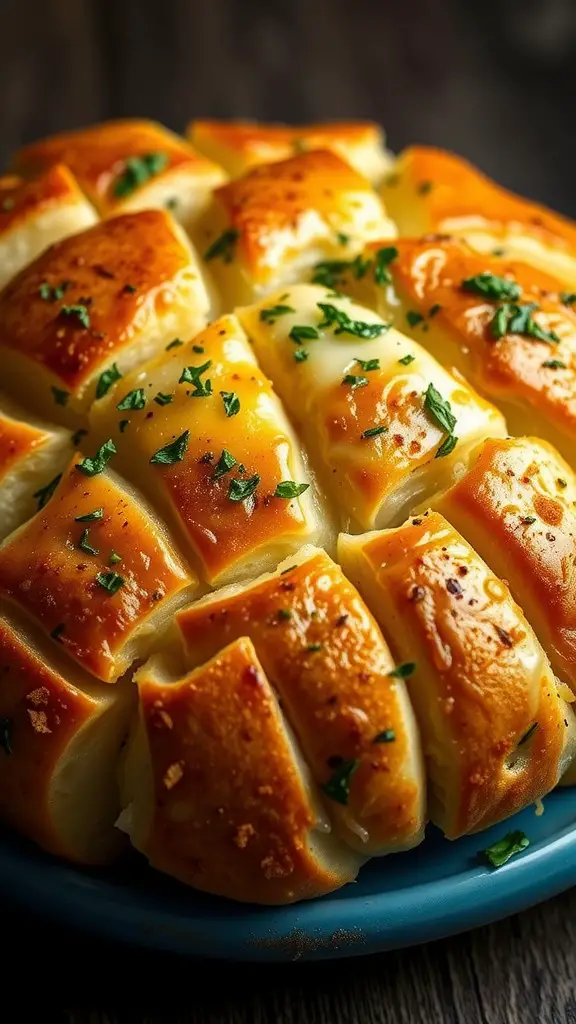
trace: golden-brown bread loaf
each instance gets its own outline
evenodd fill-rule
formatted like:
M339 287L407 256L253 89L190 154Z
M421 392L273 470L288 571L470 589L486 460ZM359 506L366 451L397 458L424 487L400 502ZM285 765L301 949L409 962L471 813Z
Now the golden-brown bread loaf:
M352 880L366 858L418 844L430 817L452 838L502 820L576 775L572 687L576 693L574 593L576 480L572 471L576 254L576 226L505 192L456 157L433 150L407 150L382 188L387 207L373 187L387 161L378 130L362 122L297 128L202 121L192 126L193 146L152 122L130 120L73 131L24 148L13 163L18 176L0 179L0 356L3 372L0 405L0 818L56 855L87 864L112 858L125 831L154 867L196 887L238 900L275 904L321 895Z
M119 797L116 779L116 767L122 745L126 739L135 696L129 682L112 688L98 683L76 668L52 645L49 656L46 647L24 622L0 618L0 814L4 822L24 833L55 855L84 864L100 864L112 860L122 847L121 838L114 826L119 810Z
M14 156L13 169L28 178L56 164L64 164L71 170L85 194L103 217L116 216L121 213L157 207L170 210L179 222L190 230L209 200L211 190L224 181L226 176L222 169L199 153L182 139L162 126L150 120L124 119L57 134L24 147Z
M374 185L378 184L391 166L391 155L385 151L383 132L379 125L368 121L332 122L300 126L291 126L279 124L265 124L243 120L229 121L197 120L190 123L187 133L194 146L212 160L223 166L232 177L238 177L257 165L285 159L309 150L332 150Z
M0 348L5 386L38 410L61 422L78 424L80 415L117 377L162 348L175 336L193 334L207 322L209 300L198 262L182 230L166 211L148 210L107 220L51 246L11 281L0 294Z
M202 664L238 637L250 636L268 679L275 685L283 708L297 736L314 779L330 802L330 813L341 836L365 856L409 848L422 840L425 820L425 786L418 733L402 679L394 676L394 661L370 613L337 564L322 551L304 549L292 561L282 562L275 573L241 587L232 587L207 596L177 615L190 664Z
M30 182L13 175L0 176L0 288L51 244L91 226L97 221L96 212L84 196L67 168L60 164L56 164Z
M173 343L157 357L118 381L92 409L95 444L112 437L119 453L115 465L145 491L189 547L198 570L211 585L274 568L284 556L308 541L334 545L337 531L315 488L314 478L301 455L299 442L271 385L259 367L245 333L234 315L225 315L187 342ZM290 480L303 492L286 498L276 494L279 485ZM166 462L156 461L167 446Z
M462 377L449 373L424 350L368 310L317 285L300 284L275 294L255 306L237 311L264 371L270 376L305 441L324 484L341 514L341 526L366 529L400 522L415 502L443 487L465 468L470 447L485 437L505 435L505 421L497 410L474 392ZM445 415L433 413L440 401Z
M480 252L505 255L508 259L523 261L556 276L572 288L576 279L576 226L569 220L541 205L520 197L496 184L461 157L437 148L416 146L407 149L399 157L382 187L382 196L402 236L417 237L431 233L461 236Z
M226 309L231 309L238 304L254 301L280 287L303 279L308 271L319 259L353 256L368 240L393 237L396 231L379 198L367 180L329 149L302 153L285 160L256 167L245 175L215 190L212 204L197 229L196 241L223 295Z
M161 665L153 661L137 672L140 707L138 725L127 757L122 784L123 814L119 823L154 866L195 887L245 902L288 903L329 892L354 878L363 860L333 834L297 744L282 715L278 702L249 638L239 638L204 665L174 683L163 676Z
M376 310L378 314L420 343L446 367L456 367L480 392L497 404L505 416L511 434L538 433L554 444L573 464L576 435L576 295L568 293L560 280L516 260L477 254L462 240L445 236L427 236L421 239L395 239L395 256L387 262L388 281L378 284L377 261L379 243L371 243L363 252L363 275L358 278L354 261L347 268L331 268L339 287ZM315 273L324 276L331 271L321 264Z
M338 551L344 570L354 580L385 631L397 659L404 665L407 684L421 731L430 787L429 814L450 838L488 827L547 794L556 784L576 753L576 719L568 704L559 696L551 667L530 626L503 583L488 568L461 535L437 512L428 512L395 529L352 537L341 535Z

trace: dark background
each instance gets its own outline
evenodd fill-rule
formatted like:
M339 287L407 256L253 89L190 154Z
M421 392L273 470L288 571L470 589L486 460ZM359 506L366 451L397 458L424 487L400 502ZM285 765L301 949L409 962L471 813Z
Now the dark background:
M509 186L575 215L576 0L267 0L0 0L0 158L4 161L23 142L54 131L114 116L150 116L180 131L195 115L291 120L368 117L383 122L394 150L416 140L458 149ZM420 949L344 963L280 968L209 965L129 951L87 939L1 906L2 942L0 1024L189 1024L543 1024L576 1024L576 891L501 924Z

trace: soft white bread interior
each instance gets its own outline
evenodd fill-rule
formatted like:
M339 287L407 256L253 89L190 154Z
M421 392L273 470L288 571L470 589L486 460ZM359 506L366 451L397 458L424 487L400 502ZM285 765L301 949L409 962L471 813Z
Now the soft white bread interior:
M322 895L353 879L363 861L333 833L296 741L284 719L277 700L249 638L240 638L182 679L172 681L165 676L160 659L154 659L137 671L139 715L121 775L122 812L118 824L156 868L200 889L245 902L281 904Z
M321 788L331 818L343 839L365 857L411 848L423 839L426 809L426 787L418 731L403 681L393 675L394 661L371 614L338 565L323 551L306 547L270 573L246 585L226 588L205 597L176 615L190 664L202 664L231 642L248 635L267 674L278 693L284 713L294 729L317 785Z
M543 797L556 785L576 753L576 719L568 703L560 696L550 664L527 620L507 589L468 544L440 514L429 511L396 529L339 539L339 556L346 573L354 580L384 630L399 663L398 673L405 678L421 732L430 789L430 817L450 838L484 829Z
M8 175L0 178L0 290L14 276L50 245L66 237L81 231L95 224L98 218L94 209L84 196L68 169L61 165L56 165L32 181L25 181L16 176Z
M22 619L2 618L0 623L0 812L3 821L25 834L55 855L83 864L101 864L112 860L124 847L114 824L119 812L119 794L116 773L121 748L127 737L135 697L134 688L127 682L111 687L100 684L79 669L54 644L49 651L38 632Z
M257 304L237 311L264 371L270 376L308 447L324 486L340 511L342 528L366 529L400 522L417 500L422 500L460 475L466 467L470 448L486 436L502 436L507 432L503 417L493 406L478 396L461 377L451 374L424 350L373 312L318 285L300 283Z

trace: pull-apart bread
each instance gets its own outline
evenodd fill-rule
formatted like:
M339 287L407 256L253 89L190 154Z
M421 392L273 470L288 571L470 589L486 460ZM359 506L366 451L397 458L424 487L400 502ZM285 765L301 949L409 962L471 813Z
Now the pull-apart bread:
M452 840L503 821L576 777L576 227L560 216L504 191L456 156L420 147L391 158L378 127L366 122L290 126L195 120L185 140L151 121L124 120L63 133L20 150L0 191L0 821L55 855L83 865L105 864L135 848L156 869L191 887L246 903L281 904L321 896L353 880L367 859L416 847L431 821Z

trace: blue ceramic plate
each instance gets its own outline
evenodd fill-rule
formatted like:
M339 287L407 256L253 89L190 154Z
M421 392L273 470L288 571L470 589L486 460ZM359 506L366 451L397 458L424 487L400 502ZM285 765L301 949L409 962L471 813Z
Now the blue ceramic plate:
M105 937L161 950L236 960L308 960L373 953L439 938L507 916L552 896L576 883L576 790L555 793L546 800L545 813L538 818L532 808L488 832L451 843L432 830L425 843L408 854L372 861L362 870L358 882L322 899L278 909L240 905L193 892L149 870L139 858L134 857L110 873L83 872L65 865L7 836L0 837L0 892L39 912ZM477 852L515 828L524 830L531 839L530 848L496 871L480 865Z

